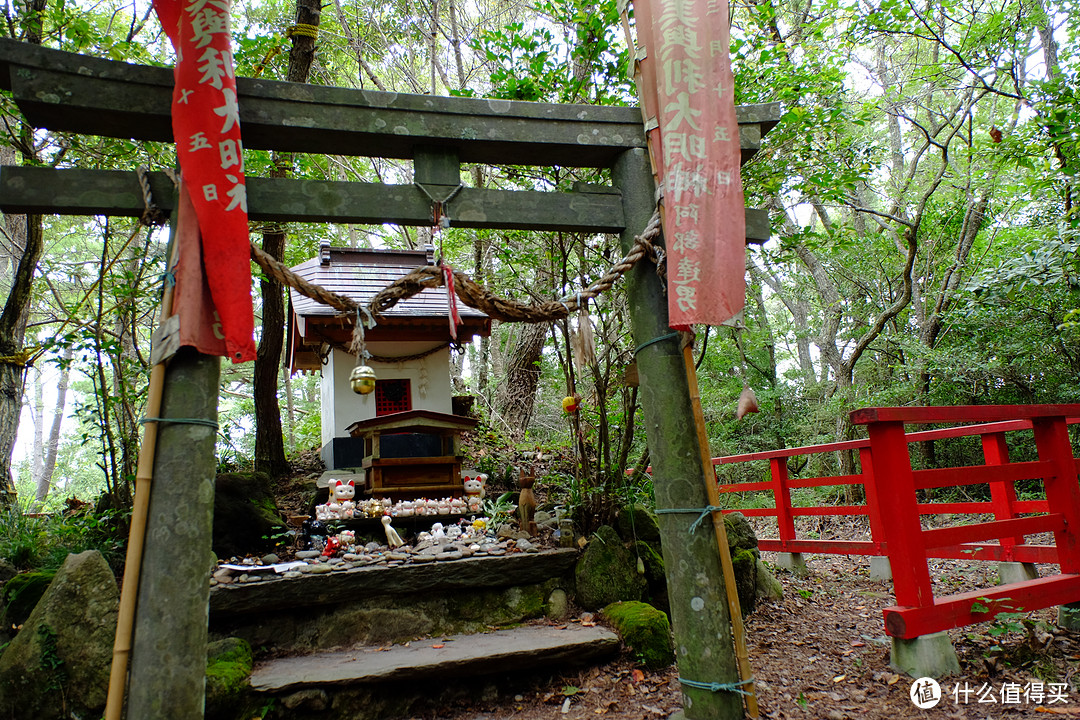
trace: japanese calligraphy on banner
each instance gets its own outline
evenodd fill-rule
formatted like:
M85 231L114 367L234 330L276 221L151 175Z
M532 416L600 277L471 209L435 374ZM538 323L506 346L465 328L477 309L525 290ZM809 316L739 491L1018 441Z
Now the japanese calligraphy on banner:
M154 7L177 55L172 112L173 133L182 175L190 191L202 239L202 263L213 304L220 322L221 351L213 353L225 355L237 363L254 359L253 317L246 193L235 78L229 36L229 0L154 0ZM188 321L181 306L181 326Z
M638 38L647 51L640 64L647 132L655 121L658 131L649 131L650 149L663 190L664 228L667 250L669 321L672 328L698 324L719 325L742 312L745 293L745 212L739 167L741 154L729 52L728 0L634 0Z

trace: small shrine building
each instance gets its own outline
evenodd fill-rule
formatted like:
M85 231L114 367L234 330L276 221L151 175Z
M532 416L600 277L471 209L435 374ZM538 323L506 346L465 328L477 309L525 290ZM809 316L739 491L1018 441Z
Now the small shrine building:
M364 363L349 351L357 319L308 298L291 288L286 360L289 372L321 372L321 399L322 457L328 470L370 468L373 451L370 430L383 424L377 419L385 418L388 429L422 431L424 425L453 426L464 412L460 397L456 401L451 387L450 354L453 349L491 331L491 319L482 312L458 303L460 319L456 341L451 340L447 289L429 288L383 312L376 326L365 331L366 348L371 357ZM366 305L376 294L417 267L434 264L433 249L419 251L345 248L321 245L318 256L291 269L307 281ZM357 364L368 364L376 373L375 392L360 395L352 390L349 377ZM379 455L377 440L374 455Z

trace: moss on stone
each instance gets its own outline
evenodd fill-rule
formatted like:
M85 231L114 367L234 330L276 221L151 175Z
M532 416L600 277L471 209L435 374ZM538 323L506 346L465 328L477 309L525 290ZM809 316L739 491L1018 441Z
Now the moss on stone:
M645 578L638 574L636 557L626 548L615 529L609 526L602 526L596 531L575 569L575 577L578 603L587 608L599 608L621 600L639 600L643 597L647 584Z
M250 667L253 662L253 652L249 643L241 638L230 637L209 643L207 651L208 665L217 662L245 663Z
M208 718L220 718L239 717L236 712L248 704L249 680L253 667L253 654L251 646L240 638L232 637L210 643L207 650L206 689L206 714Z
M24 624L52 581L56 573L56 569L22 573L12 578L4 585L2 596L3 600L5 621L15 626Z
M733 556L740 550L749 550L757 552L758 540L746 517L739 512L724 514L725 528L729 547Z
M628 541L644 541L658 545L661 539L658 518L653 510L639 503L637 503L621 509L618 514L617 523L617 528L619 535Z
M633 654L636 660L649 669L661 669L674 663L674 646L669 621L665 613L644 602L629 601L612 603L601 610L601 615L610 623Z
M758 560L752 551L747 549L741 549L733 553L732 561L741 612L744 617L755 609L757 596L757 582L756 573Z
M643 541L639 541L636 545L637 554L643 561L645 569L645 577L651 588L655 585L662 585L666 584L665 570L663 558L657 550L651 545Z

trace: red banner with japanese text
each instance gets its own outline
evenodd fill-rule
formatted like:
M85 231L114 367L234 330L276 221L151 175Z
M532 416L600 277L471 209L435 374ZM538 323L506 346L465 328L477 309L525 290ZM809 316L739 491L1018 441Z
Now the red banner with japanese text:
M237 363L255 358L247 204L235 76L229 36L229 0L154 0L154 9L176 52L175 80L172 110L173 133L182 177L190 191L201 234L202 266L219 324L220 351L212 353L225 355ZM177 307L182 323L199 323L199 311L192 308L190 315L183 304Z
M642 93L647 113L656 112L660 147L651 149L662 188L667 259L669 324L675 328L699 324L718 325L735 317L743 310L745 291L745 210L740 174L741 153L729 52L728 0L635 0L634 5L639 38L647 53L641 61ZM655 143L655 133L650 133L650 143Z

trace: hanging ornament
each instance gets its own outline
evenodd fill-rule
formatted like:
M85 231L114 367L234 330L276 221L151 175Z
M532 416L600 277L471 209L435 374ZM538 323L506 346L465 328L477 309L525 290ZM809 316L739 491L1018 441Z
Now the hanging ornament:
M350 386L355 393L363 395L369 394L374 391L377 378L375 371L365 363L371 356L366 347L365 327L372 328L375 324L374 318L366 308L358 305L356 321L354 327L350 351L356 354L357 363L350 375Z
M746 414L759 412L758 402L754 391L744 381L744 386L738 400L736 415L737 420L741 420Z
M358 394L365 395L369 394L374 391L377 378L375 371L370 366L364 365L358 365L352 371L350 377L350 384L353 391Z
M578 315L576 332L572 333L571 340L575 362L579 373L585 372L596 363L595 354L595 342L593 330L587 307L587 299L583 299L578 295Z
M569 414L573 414L579 411L581 399L579 395L575 393L575 394L565 397L562 401L562 407L565 412Z

